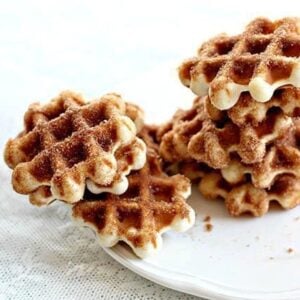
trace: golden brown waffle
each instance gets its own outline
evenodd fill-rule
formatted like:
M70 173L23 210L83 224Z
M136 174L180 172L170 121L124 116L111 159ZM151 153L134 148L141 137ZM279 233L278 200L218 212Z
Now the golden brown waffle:
M180 173L186 176L196 183L199 183L199 189L203 196L208 199L214 199L221 198L225 200L226 207L232 216L239 216L245 213L249 213L256 217L264 215L268 212L271 201L277 201L284 209L290 209L300 204L300 178L288 169L284 172L278 173L273 177L267 189L259 186L254 185L251 177L244 174L238 177L239 171L234 164L231 169L232 173L237 172L236 177L231 177L231 181L227 181L223 175L223 170L214 170L203 164L191 160L181 162L176 165L176 169L172 169L176 173Z
M57 96L57 97L53 99L47 104L34 103L30 105L24 116L24 131L19 134L18 138L28 134L39 124L43 123L46 124L62 115L69 109L77 109L89 103L81 96L81 94L70 91L64 91ZM30 160L30 156L34 156L36 154L31 151L31 146L29 142L28 148L22 146L22 149L14 149L14 151L9 151L8 146L4 154L5 161L9 167L13 169L18 163ZM142 128L143 124L144 112L137 105L126 102L126 114L135 124L138 131ZM107 94L107 97L114 98L120 98L119 94ZM54 134L59 134L60 128L58 128ZM72 128L68 128L66 129L72 130ZM17 138L13 141L16 142ZM19 142L22 142L21 138Z
M290 127L280 139L276 140L267 152L263 160L259 163L248 165L244 164L237 159L233 159L228 166L221 170L222 176L231 184L235 184L244 180L247 174L249 175L254 186L258 188L270 188L278 175L285 174L291 174L298 178L300 178L300 120L294 118L294 126Z
M193 178L196 181L200 181L199 188L204 197L214 199L219 197L224 199L227 208L231 215L236 216L249 212L255 216L261 216L267 212L271 201L277 201L284 208L292 208L300 204L300 151L299 147L300 143L300 121L296 118L294 121L294 126L290 127L286 134L275 142L267 152L262 162L250 165L243 164L238 158L232 159L227 167L217 171L205 168L194 160L187 163L182 162L181 173Z
M270 101L264 103L258 102L253 99L249 93L242 93L237 103L230 109L226 112L231 121L238 126L242 126L247 123L257 126L260 123L265 119L266 119L268 114L277 111L281 111L284 115L292 117L300 117L300 88L287 87L275 91L273 96Z
M262 160L266 152L267 145L284 134L286 130L293 126L292 118L287 116L281 111L270 111L261 122L255 124L247 123L241 126L234 124L228 117L226 113L215 110L213 112L207 96L196 98L192 108L186 111L180 110L176 113L171 122L161 129L159 133L160 145L160 154L166 161L175 162L192 159L205 163L211 167L217 169L226 167L230 162L232 154L237 153L243 163L252 164Z
M268 189L262 189L254 187L252 183L247 181L242 182L235 185L232 185L222 178L221 174L217 172L213 172L204 176L199 185L200 192L207 198L210 199L222 198L225 200L225 204L229 212L233 216L238 216L245 213L250 213L255 216L261 216L268 212L270 201L277 201L283 208L288 209L293 208L300 204L300 180L292 175L284 174L277 176L271 187Z
M188 179L181 175L177 175L170 177L163 173L161 166L161 161L158 155L156 142L154 141L155 129L146 127L142 131L140 135L147 144L147 163L141 170L133 172L128 176L129 184L128 190L123 194L118 196L106 193L97 196L89 193L85 194L84 199L73 206L73 217L83 225L88 226L95 230L99 238L100 244L105 247L110 247L114 245L119 241L123 241L127 243L139 257L145 257L155 252L161 247L162 241L161 234L169 229L173 229L177 231L185 231L193 225L195 217L192 208L187 204L185 200L190 194L190 183Z
M275 90L285 85L291 85L296 87L300 87L300 22L298 18L286 18L272 22L264 18L257 18L248 25L242 34L235 36L220 35L204 43L198 51L197 56L184 62L179 69L179 76L183 84L191 88L194 93L200 96L204 96L208 93L213 104L220 109L228 109L234 106L242 92L249 91L256 101L263 102L270 100Z
M254 127L250 125L248 125L239 128L230 121L226 123L223 127L218 128L216 124L210 121L205 122L200 132L192 137L188 145L188 151L191 157L199 161L206 163L213 168L223 168L227 166L231 159L231 153L237 153L240 158L243 162L248 164L262 161L266 153L266 149L267 145L284 134L292 125L292 119L280 113L275 113L268 116L268 118Z
M65 92L45 106L34 104L25 115L25 130L17 138L8 141L5 151L5 159L8 165L14 169L12 179L14 189L21 194L29 194L31 202L38 205L46 204L55 199L59 199L68 202L76 202L82 198L86 184L98 192L109 191L113 193L122 193L127 188L126 175L133 169L142 168L146 158L146 151L144 143L136 137L136 129L134 124L126 115L126 103L116 94L107 94L99 100L85 104L81 97L70 92ZM117 163L117 155L121 163ZM127 159L127 167L123 166Z
M217 171L210 168L204 164L194 160L176 162L176 167L170 170L183 174L195 182L200 182L199 187L203 195L208 198L216 198L220 197L224 199L230 214L237 216L246 212L250 212L255 216L260 216L264 214L268 211L270 201L275 200L284 208L292 208L300 204L300 120L294 117L292 126L288 128L284 135L274 141L271 147L267 149L266 154L261 162L253 164L243 164L238 156L232 156L227 167Z
M189 110L184 110L180 109L176 112L171 121L161 126L158 130L157 136L160 143L160 153L163 158L164 159L169 162L177 162L183 160L187 160L191 157L188 152L188 144L191 138L200 131L204 122L208 120L219 120L223 118L223 113L212 106L206 97L197 97L194 101L192 108Z

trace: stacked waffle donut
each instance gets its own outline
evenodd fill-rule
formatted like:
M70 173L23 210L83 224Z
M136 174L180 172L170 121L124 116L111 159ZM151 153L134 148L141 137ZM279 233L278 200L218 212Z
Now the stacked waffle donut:
M197 96L189 110L178 110L169 122L160 126L144 125L143 112L138 106L125 101L117 94L109 94L88 103L81 95L68 91L62 93L45 105L33 103L24 115L24 129L17 137L7 142L4 155L6 163L12 170L12 184L15 191L28 196L31 203L38 206L48 205L56 200L62 201L71 207L74 220L93 229L96 233L102 246L110 247L121 241L127 243L139 257L145 257L157 251L162 245L162 233L170 229L185 231L193 225L195 220L194 210L185 202L191 191L191 182L196 182L206 198L223 198L230 214L236 216L248 212L259 217L268 211L270 201L275 200L284 208L296 207L300 200L300 20L293 18L287 18L273 22L260 18L250 23L243 34L234 36L220 35L203 44L195 57L184 62L179 69L179 76L182 83L190 88Z
M28 195L31 203L38 206L47 205L56 200L60 200L72 206L74 220L95 230L102 246L111 247L121 240L129 245L138 256L145 257L159 250L162 244L161 234L170 229L185 231L193 225L195 217L194 211L185 201L190 194L190 181L182 175L169 176L163 172L161 159L158 154L158 145L155 137L157 128L143 125L143 112L138 106L125 102L118 94L108 94L94 101L88 102L79 95L69 91L61 93L57 98L44 105L36 103L30 106L24 117L25 128L17 137L7 142L4 157L7 165L13 169L12 184L16 192Z
M203 44L195 57L187 60L179 67L180 81L197 95L191 109L177 111L171 121L160 128L158 134L160 142L160 154L168 163L168 168L174 172L181 172L193 180L199 182L199 189L207 199L223 198L230 215L237 216L247 212L260 217L268 211L270 201L275 200L284 208L292 208L300 203L300 53L300 20L295 18L286 18L273 22L260 17L249 24L244 33L234 36L220 35Z

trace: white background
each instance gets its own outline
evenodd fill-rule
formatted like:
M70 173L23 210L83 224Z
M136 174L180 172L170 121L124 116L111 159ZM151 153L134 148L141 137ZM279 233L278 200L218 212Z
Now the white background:
M1 89L0 104L0 144L1 150L8 137L13 136L21 129L22 114L31 101L46 101L64 89L72 89L81 92L88 98L94 98L110 91L119 91L127 98L143 106L146 111L148 120L160 121L174 112L179 103L167 96L175 91L184 98L192 97L180 84L174 75L176 67L181 60L194 54L199 43L212 35L225 31L238 32L255 16L275 17L299 14L299 1L159 1L31 1L0 1L0 85ZM96 243L91 233L75 229L65 220L69 218L64 209L56 205L47 209L38 209L29 205L24 197L14 194L9 185L9 171L1 161L0 168L0 264L0 299L24 299L49 298L78 299L87 298L120 299L120 297L136 299L189 299L190 297L155 285L126 270L107 256ZM152 75L160 73L159 78Z

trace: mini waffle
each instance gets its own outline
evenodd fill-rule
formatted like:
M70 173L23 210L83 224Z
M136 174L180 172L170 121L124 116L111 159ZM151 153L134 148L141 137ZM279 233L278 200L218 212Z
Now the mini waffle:
M258 188L270 188L278 175L283 174L291 174L298 178L300 178L300 120L296 119L294 121L294 126L290 127L282 137L274 142L274 143L267 152L263 160L259 163L248 165L244 164L237 159L233 159L228 166L221 170L222 176L231 184L235 184L244 180L246 174L250 175L252 183Z
M214 122L206 121L203 125L201 130L190 139L188 146L188 152L191 157L192 158L205 163L211 167L217 169L227 167L231 160L231 154L236 153L243 163L251 164L262 161L266 153L266 149L267 145L283 135L292 125L292 119L280 113L276 113L271 115L265 120L256 126L246 125L242 127L238 127L230 121L224 124L224 127L218 128Z
M300 183L299 179L292 175L285 174L277 176L271 187L268 189L262 189L254 187L252 183L247 180L234 185L229 183L217 172L213 172L204 176L199 184L199 188L204 197L211 199L221 198L225 200L225 204L229 212L233 216L238 216L245 213L250 213L256 217L261 216L268 212L270 201L277 201L284 209L290 209L300 204Z
M158 129L157 136L160 143L160 153L163 159L169 162L175 162L183 160L187 160L191 157L188 152L188 144L191 138L200 131L204 122L208 120L222 120L224 115L223 113L212 106L206 97L197 97L194 101L192 108L188 110L184 110L180 109L176 112L171 121L163 125Z
M14 169L12 179L14 189L21 194L29 194L31 202L39 205L48 203L54 199L59 199L70 203L78 201L82 198L87 180L90 187L97 183L98 192L107 191L114 193L122 193L127 186L125 176L133 169L142 168L145 161L146 152L144 143L136 137L136 128L133 122L126 115L126 106L121 97L115 94L107 94L99 100L86 104L79 96L72 93L66 92L44 106L33 104L25 115L25 130L17 138L8 141L5 151L5 159L8 165ZM122 163L117 164L116 153L118 153L119 159L123 158ZM124 167L125 158L131 158L127 161L128 166Z
M186 111L180 110L174 116L172 122L166 125L159 134L160 144L160 153L163 158L170 162L177 162L183 160L193 159L205 163L213 168L223 168L229 165L230 159L232 153L237 153L243 163L252 164L262 160L266 152L266 146L273 141L283 135L288 128L293 124L291 117L285 116L282 111L271 111L267 114L265 119L255 125L247 124L240 126L235 124L223 113L217 110L212 111L209 103L208 96L196 98L192 108Z
M80 107L88 104L86 100L81 95L81 94L70 91L64 91L57 96L57 97L53 99L47 104L34 103L30 105L24 116L24 131L20 133L14 141L15 142L21 137L31 132L38 124L42 123L46 124L57 118L69 109L79 109ZM30 155L36 155L30 153L32 149L19 149L17 148L12 151L7 146L4 156L6 162L9 167L13 169L21 162L24 162L30 159ZM143 126L144 112L137 105L126 102L126 106L125 110L126 114L135 124L138 132ZM117 94L112 93L106 95L106 98L116 99L121 97ZM58 132L61 129L57 128ZM20 143L23 140L19 139ZM11 140L7 143L10 144Z
M241 92L249 91L254 99L260 102L266 102L272 97L273 93L276 89L285 85L292 85L300 88L300 21L296 18L286 18L272 22L267 19L259 18L251 22L246 28L245 32L236 36L219 35L203 44L198 51L197 56L183 63L179 69L179 76L183 84L191 88L194 93L200 96L204 96L208 93L213 104L218 108L222 110L231 108L238 100Z
M215 199L220 198L225 200L225 204L228 211L232 216L239 216L246 213L249 213L256 217L264 215L268 212L271 201L277 201L284 209L290 209L300 204L300 184L299 177L294 176L289 172L276 174L279 176L274 176L269 188L261 188L257 187L252 183L251 178L243 173L240 176L232 177L230 182L223 178L223 170L219 171L213 170L204 164L191 160L178 162L167 169L173 173L180 173L191 179L194 183L199 184L199 189L203 196L208 199ZM238 166L232 164L231 169L233 176L235 171L239 174Z
M256 126L264 120L266 119L268 114L275 111L281 111L284 115L292 117L300 117L300 88L287 87L275 91L273 96L270 101L264 103L258 102L253 99L249 93L242 93L237 103L230 109L227 112L229 118L235 125L242 126L247 123Z
M188 179L181 175L177 175L170 177L163 173L161 166L161 161L157 153L157 146L153 138L154 134L153 128L146 127L142 130L141 135L148 147L147 154L147 163L141 170L133 172L128 176L129 184L129 188L123 195L103 194L97 196L87 193L82 200L73 206L73 217L83 225L91 227L97 233L101 245L105 247L110 247L114 245L119 241L123 241L128 244L139 257L145 257L154 253L161 247L162 241L161 234L169 229L173 229L177 231L185 231L193 225L195 217L192 208L187 204L185 200L190 194L190 183Z

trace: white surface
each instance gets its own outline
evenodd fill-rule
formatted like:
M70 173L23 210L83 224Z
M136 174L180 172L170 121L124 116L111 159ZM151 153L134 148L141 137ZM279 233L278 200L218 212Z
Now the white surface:
M161 121L170 116L178 106L189 106L191 95L173 75L177 64L184 58L194 54L197 46L206 38L221 31L237 31L253 17L258 15L281 16L299 13L299 0L289 1L283 5L281 1L239 1L202 1L196 0L174 1L0 1L0 81L1 89L0 150L8 138L20 131L22 114L30 102L37 100L45 101L67 88L82 92L88 97L97 97L109 91L119 91L127 98L143 106L150 121ZM0 299L102 299L192 299L192 297L163 288L139 277L116 263L100 249L90 232L75 227L71 224L64 208L57 204L48 208L39 209L29 205L26 198L12 192L9 182L10 172L1 160L0 167L0 274ZM187 266L199 266L206 276L227 285L237 277L252 291L256 281L266 284L267 290L275 287L277 292L282 289L281 277L286 274L287 289L293 288L299 275L298 245L296 228L299 232L299 224L292 219L299 213L299 208L287 213L277 212L263 219L248 219L241 221L228 218L221 204L220 209L219 216L212 214L215 227L212 233L203 233L202 224L189 235L173 239L168 234L164 252L156 259L168 262L167 250L175 243L184 253L178 261ZM257 280L245 281L249 266L253 269L257 262L261 262ZM187 251L179 240L189 240L193 235L196 247ZM199 261L188 263L191 253L198 253ZM213 209L214 205L199 212L201 217ZM212 259L204 259L203 253L211 253ZM296 251L291 254L285 253L290 246ZM249 247L242 247L242 241L248 240ZM237 258L240 268L231 262ZM269 270L268 276L261 278L265 270ZM274 256L275 260L269 261L268 256ZM243 228L242 240L239 234ZM220 234L224 240L217 239ZM229 225L224 227L222 221Z

